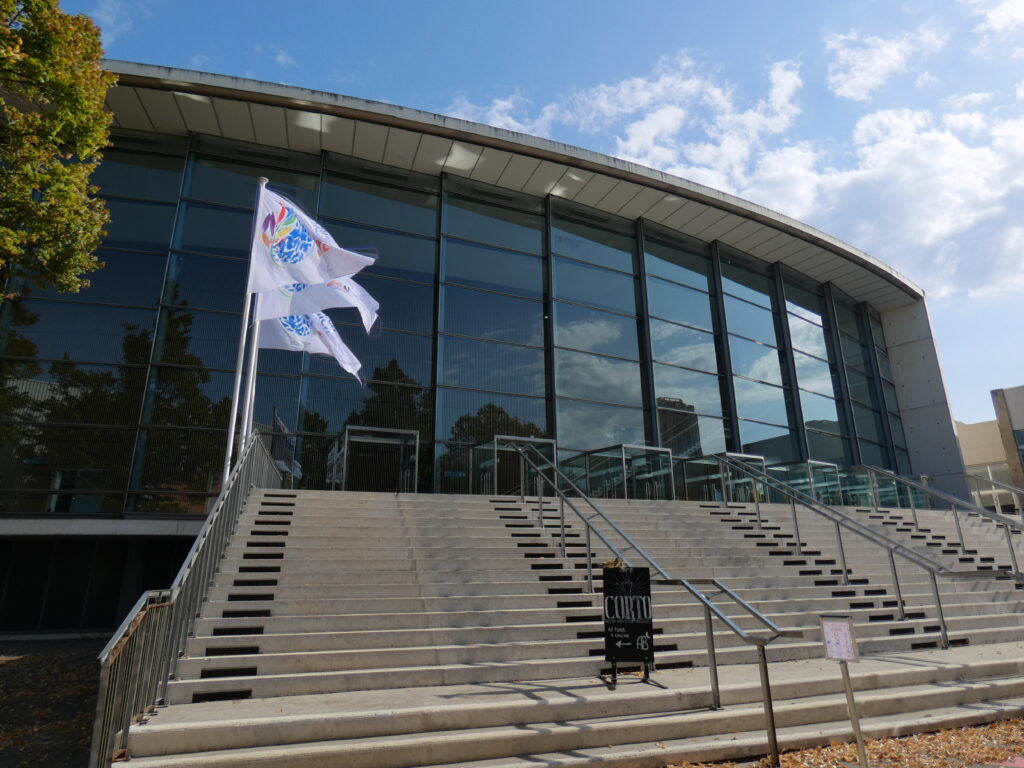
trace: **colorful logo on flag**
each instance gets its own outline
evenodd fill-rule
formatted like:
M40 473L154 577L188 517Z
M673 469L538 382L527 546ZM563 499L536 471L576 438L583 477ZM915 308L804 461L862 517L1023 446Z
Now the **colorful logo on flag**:
M311 335L312 329L305 315L292 315L279 318L279 321L283 329L289 334L301 337L306 337Z
M294 283L291 284L279 286L277 290L282 294L286 296L293 296L306 290L310 285L306 283Z
M281 204L277 214L267 214L261 228L261 241L269 248L271 257L278 265L295 264L301 262L314 245L314 240L298 218L294 210Z

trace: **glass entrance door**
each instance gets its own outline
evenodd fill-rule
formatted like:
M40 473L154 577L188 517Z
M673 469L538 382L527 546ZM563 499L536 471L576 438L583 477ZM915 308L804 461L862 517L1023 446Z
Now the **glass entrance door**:
M347 426L343 438L339 437L337 448L330 453L328 475L332 489L354 491L402 493L416 492L418 473L418 455L419 431L366 427Z

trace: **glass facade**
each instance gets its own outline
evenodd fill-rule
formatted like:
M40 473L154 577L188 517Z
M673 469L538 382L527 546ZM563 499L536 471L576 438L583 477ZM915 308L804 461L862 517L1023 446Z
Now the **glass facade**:
M367 382L363 388L329 359L271 350L260 351L255 421L268 428L276 417L294 432L304 487L324 487L331 441L348 425L416 429L421 438L419 490L443 490L465 446L501 434L556 438L563 455L623 443L665 446L686 457L731 450L765 455L772 464L814 458L844 464L863 462L910 471L881 324L875 311L790 271L644 221L627 220L552 198L532 197L447 176L425 175L325 153L309 155L201 136L185 138L120 133L94 178L113 215L100 255L107 267L91 276L92 286L76 295L34 290L0 308L0 513L98 515L202 514L219 484L239 333L256 178L261 177L316 216L344 247L377 249L378 262L356 278L381 304L380 323L368 337L353 309L328 311L362 363Z

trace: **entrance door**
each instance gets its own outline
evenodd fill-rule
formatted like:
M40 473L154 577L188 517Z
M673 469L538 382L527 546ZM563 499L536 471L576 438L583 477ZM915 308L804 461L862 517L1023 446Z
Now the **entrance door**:
M392 493L415 492L418 475L418 432L414 430L400 430L380 428L347 426L337 459L342 466L340 489L350 491L383 492Z

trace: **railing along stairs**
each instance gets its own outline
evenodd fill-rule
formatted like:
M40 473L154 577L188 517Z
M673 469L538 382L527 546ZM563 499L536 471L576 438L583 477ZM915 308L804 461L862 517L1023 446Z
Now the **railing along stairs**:
M538 525L541 532L546 531L544 512L544 492L549 487L559 499L559 523L558 544L563 558L566 551L565 510L566 505L585 526L588 590L594 593L592 535L597 537L612 553L628 567L632 566L631 557L644 564L660 577L651 579L652 584L683 587L702 605L704 612L709 672L712 695L712 709L721 709L721 702L713 624L713 617L717 617L743 642L757 649L769 747L773 765L780 764L765 647L780 637L803 637L801 630L784 630L717 579L676 579L614 522L569 478L560 470L555 462L542 454L534 444L516 442L514 438L503 438L504 444L520 456L520 499L526 505L527 467L535 472ZM740 628L713 600L722 596L726 597L751 616L767 630L767 634L757 635ZM712 587L713 591L705 592L697 586ZM569 489L576 496L570 497L563 489ZM613 538L619 540L619 546L612 542ZM603 533L598 523L607 528ZM577 502L588 509L581 510Z
M1024 498L1024 489L986 477L967 473L966 477L974 483L975 487L974 495L976 500L977 506L981 506L982 483L988 484L990 491L997 500L999 492L1006 492L1010 494L1014 500L1014 512L1017 514L1024 514L1024 504L1022 504L1022 498Z
M281 475L260 436L252 435L214 504L170 588L144 592L100 654L100 680L90 759L90 768L103 768L124 757L129 727L162 701L195 620L250 491L254 487L271 488L280 487Z

